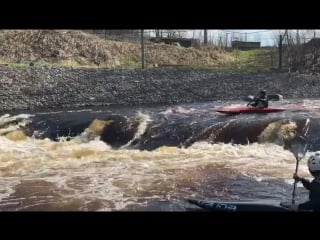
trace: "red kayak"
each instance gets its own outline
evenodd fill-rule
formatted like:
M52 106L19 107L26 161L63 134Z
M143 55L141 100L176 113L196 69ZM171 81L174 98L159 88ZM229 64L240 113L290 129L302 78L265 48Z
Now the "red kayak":
M295 106L291 107L272 107L264 108L246 107L242 107L226 108L222 108L215 111L218 112L227 114L231 114L250 113L263 113L278 112L288 110L295 110L304 109L304 107L302 106Z

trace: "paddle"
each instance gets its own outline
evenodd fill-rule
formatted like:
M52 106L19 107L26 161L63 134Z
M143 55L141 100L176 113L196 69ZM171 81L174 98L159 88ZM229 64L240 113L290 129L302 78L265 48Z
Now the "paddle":
M255 103L258 96L259 98L259 95L254 96L256 97L250 96L248 96L246 100L248 102L246 106L249 107L247 106L251 105L251 103ZM270 100L269 95L267 95L264 100L268 102Z
M267 95L266 98L269 101L281 101L283 99L282 95L278 94L269 94L271 95ZM255 97L251 95L248 96L243 99L243 100L249 103L253 101Z
M299 163L303 157L304 157L307 152L309 145L305 137L307 135L309 128L309 124L310 120L306 118L306 122L304 127L302 130L302 135L299 136L293 140L290 144L289 150L292 152L296 159L296 163L295 174L297 174L299 165ZM294 182L294 184L292 196L292 204L295 204L296 189L297 181L296 179Z
M306 141L302 136L298 137L296 141L291 145L292 149L289 150L294 154L294 155L296 159L296 163L295 174L297 174L298 170L299 164L301 160L305 155L308 149L308 145ZM295 204L296 189L297 181L296 179L294 182L294 184L292 196L292 204Z

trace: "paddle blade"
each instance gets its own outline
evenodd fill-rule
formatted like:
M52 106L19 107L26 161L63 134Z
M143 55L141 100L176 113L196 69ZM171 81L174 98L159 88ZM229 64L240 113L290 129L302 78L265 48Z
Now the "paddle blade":
M300 136L296 138L291 142L290 147L288 150L293 153L293 154L298 161L299 161L304 157L307 152L308 148L308 144L306 140L306 139L301 136Z
M295 138L288 142L286 142L284 148L292 152L295 157L297 161L300 161L305 155L309 147L309 144L306 139L309 133L309 130L310 118L306 119L305 124L302 130L300 135L295 137Z

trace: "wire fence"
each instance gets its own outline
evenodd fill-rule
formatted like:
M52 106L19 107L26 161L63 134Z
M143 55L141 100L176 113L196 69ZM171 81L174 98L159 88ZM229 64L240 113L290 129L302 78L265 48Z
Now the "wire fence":
M141 30L85 30L85 31L96 35L103 39L108 40L114 40L136 42L140 42L141 40ZM143 34L145 40L148 40L152 38L167 38L171 39L178 38L185 38L187 30L145 30L144 29Z
M280 67L279 40L279 35L273 30L265 30L246 32L240 31L222 30L214 32L207 32L204 30L164 30L155 29L153 30L143 30L143 37L144 43L153 42L158 42L183 47L202 47L206 44L205 48L222 48L227 51L231 51L235 57L235 64L239 64L246 65L263 69L276 69ZM314 71L318 66L318 59L320 54L314 45L305 48L314 39L316 39L316 32L306 35L299 35L298 31L291 34L290 38L287 37L283 43L283 48L281 62L281 66L284 70L293 71L312 67ZM141 44L141 30L128 30L123 29L119 30L84 30L90 33L94 34L105 40L124 41L133 42ZM258 47L250 47L246 50L252 50L257 49L257 51L251 51L251 54L242 52L247 49L232 46L235 41L243 43L259 43ZM168 58L167 63L162 63L162 65L175 65ZM148 55L150 49L145 48L145 54ZM192 58L188 64L193 65ZM148 62L148 57L144 58ZM319 70L320 72L320 63Z

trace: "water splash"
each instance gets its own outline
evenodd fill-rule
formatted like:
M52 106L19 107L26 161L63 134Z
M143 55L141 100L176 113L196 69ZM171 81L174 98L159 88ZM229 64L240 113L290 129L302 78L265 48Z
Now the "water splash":
M29 119L35 115L27 114L21 114L13 116L9 115L11 114L6 114L0 117L0 135L4 135L14 131L20 130L24 128L27 124L31 123L31 119Z
M146 131L149 125L152 121L150 115L142 113L143 112L138 111L138 112L132 121L140 123L139 124L137 130L132 140L131 140L126 144L121 147L121 148L125 148L131 145L131 143L140 138Z

